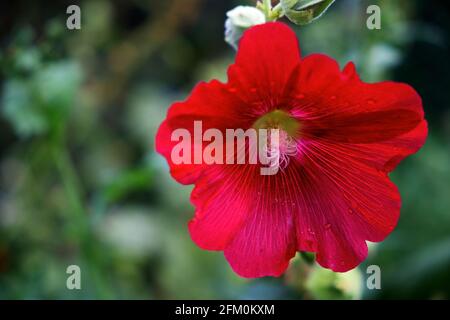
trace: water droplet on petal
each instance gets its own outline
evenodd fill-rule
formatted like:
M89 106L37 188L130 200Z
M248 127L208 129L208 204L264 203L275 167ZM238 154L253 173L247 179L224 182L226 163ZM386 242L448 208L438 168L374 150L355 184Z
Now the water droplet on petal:
M229 88L228 87L228 91L231 93L236 93L237 91L237 89L233 87Z
M331 225L332 224L328 223L326 224L325 225L325 229L327 230L331 229Z
M349 214L353 214L353 210L350 208L349 207L348 212Z

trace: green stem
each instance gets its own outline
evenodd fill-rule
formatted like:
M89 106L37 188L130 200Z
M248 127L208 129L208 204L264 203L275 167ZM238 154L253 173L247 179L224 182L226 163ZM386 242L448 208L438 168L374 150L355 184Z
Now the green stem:
M66 149L58 145L59 146L54 146L53 155L56 165L61 177L62 182L72 213L76 227L80 232L79 236L86 236L88 229L85 219L85 210L83 205L79 182L76 175L75 170Z
M60 176L61 180L67 199L71 213L71 219L72 223L70 224L73 228L74 234L78 240L85 239L89 234L89 227L86 221L86 211L84 207L81 184L79 180L75 169L66 146L65 137L65 127L61 124L54 132L51 141L51 146L52 154L55 164ZM79 245L82 245L81 240Z
M88 219L88 214L83 202L83 194L81 184L79 180L74 166L65 143L65 128L61 127L55 133L52 140L52 155L59 173L66 195L71 213L71 219L70 230L73 237L78 243L79 248L90 278L93 282L96 291L99 298L110 299L112 298L106 286L100 271L102 263L96 253L95 244L97 240L92 236Z
M270 19L272 20L276 20L282 18L284 15L284 11L282 7L281 3L278 3L272 10L270 15Z
M284 11L282 6L280 2L274 7L272 7L272 1L270 0L263 0L263 3L259 2L258 3L257 7L262 10L265 16L267 21L275 21L280 18L284 16Z
M263 7L264 13L267 19L268 18L269 20L270 16L272 7L271 0L263 0Z

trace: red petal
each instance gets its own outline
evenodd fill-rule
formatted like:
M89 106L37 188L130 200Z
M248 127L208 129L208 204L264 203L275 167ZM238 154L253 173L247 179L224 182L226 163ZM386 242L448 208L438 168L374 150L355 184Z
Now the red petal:
M343 72L342 72L346 79L355 80L359 80L359 77L357 73L355 64L352 62L350 62L344 67Z
M397 165L406 157L418 151L423 145L427 137L427 121L422 121L417 127L410 131L393 138L381 142L366 144L336 144L344 153L381 171L384 171L388 173L394 170Z
M217 165L208 168L197 182L195 187L191 195L191 202L195 205L196 209L195 217L189 224L189 231L194 242L203 249L212 250L224 250L225 248L240 229L247 216L253 204L249 201L253 196L253 188L249 187L250 183L249 178L254 176L254 170L246 170L244 166L240 165L225 165L221 166Z
M283 185L288 177L284 175L268 177L260 175L259 165L237 165L235 166L218 166L205 171L204 175L200 178L192 195L192 201L196 207L196 214L194 219L190 222L189 227L192 239L202 248L212 250L224 250L225 256L236 273L244 277L279 276L284 272L296 251L295 229L291 209L284 204L294 202L294 196L291 192L287 193Z
M298 181L301 186L298 193L299 209L297 217L297 233L299 250L317 252L317 260L321 265L334 271L345 272L355 267L366 258L367 252L366 240L376 242L382 241L394 228L397 223L400 211L400 197L394 184L390 182L386 174L356 160L341 150L339 145L329 143L313 141L303 141L302 148L301 163L297 163L298 173L292 175L292 179Z
M269 276L273 276L277 277L283 274L287 268L290 260L296 254L295 237L295 229L292 222L293 216L286 208L268 204L261 204L260 201L253 203L253 207L244 227L236 236L224 252L226 258L235 272L243 277L251 278Z
M172 149L178 142L172 142L170 138L173 130L168 124L166 119L160 126L157 133L155 141L156 147L157 152L164 156L169 165L171 174L179 183L186 184L190 184L197 180L202 171L203 165L185 164L174 164L171 158Z
M285 86L289 85L289 80L292 72L300 62L300 51L296 34L286 24L275 22L255 26L245 32L240 43L235 64L230 67L228 72L230 84L243 89L236 93L244 100L250 102L261 101L267 109L279 106L285 97L283 93Z
M292 97L293 112L304 121L304 133L315 137L353 143L370 143L390 139L412 130L419 125L423 118L423 109L420 97L411 86L402 83L386 82L371 84L360 81L355 72L353 64L349 64L342 73L336 61L324 55L316 54L304 59L301 64L297 85L297 90ZM301 93L303 99L296 98Z
M324 55L317 54L304 58L298 71L297 90L291 94L291 112L298 117L302 124L302 135L311 139L343 144L351 150L355 150L354 155L364 161L374 164L379 170L391 171L401 159L417 151L424 144L427 134L427 127L424 117L421 99L414 89L405 84L390 82L385 82L370 84L362 82L357 75L353 63L349 63L341 73L337 63L332 59Z
M280 173L275 176L259 176L259 169L253 177L252 190L252 195L247 198L249 210L244 225L225 249L224 254L234 271L241 276L249 278L272 276L278 277L284 273L289 264L290 259L296 254L294 215L292 204L295 200L295 193L299 191L291 188L289 173Z
M171 142L171 135L174 130L180 128L187 129L191 134L192 142L194 135L194 121L202 121L203 132L210 128L215 128L223 131L227 128L246 128L254 118L247 119L242 112L247 108L246 104L239 100L229 86L216 81L208 83L201 83L197 85L190 96L186 101L173 104L169 109L166 121L163 122L158 131L156 138L156 150L165 157L169 164L172 176L179 182L185 184L190 184L195 182L203 169L204 165L186 164L175 165L171 158L171 153L173 148L178 142Z

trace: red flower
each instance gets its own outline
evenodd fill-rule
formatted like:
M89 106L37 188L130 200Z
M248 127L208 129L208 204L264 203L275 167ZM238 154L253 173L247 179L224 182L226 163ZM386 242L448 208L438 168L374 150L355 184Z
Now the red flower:
M156 136L156 149L168 160L172 176L182 184L196 184L190 199L196 209L195 217L189 224L189 231L194 242L202 248L209 250L222 250L233 269L240 275L246 277L278 276L282 274L297 251L315 252L319 264L334 271L345 272L357 266L368 255L366 241L380 242L395 228L398 221L401 203L399 192L388 176L401 160L419 150L427 137L427 124L424 117L420 96L409 85L391 82L368 84L360 80L351 61L341 72L336 61L322 54L314 54L301 59L296 34L283 23L268 23L250 28L242 38L235 64L228 69L228 82L224 84L217 81L199 84L186 101L172 105ZM261 176L258 165L234 165L174 164L171 159L171 151L176 142L171 142L171 132L179 127L192 130L194 120L202 120L204 129L248 128L274 118L282 118L277 126L289 137L281 143L295 144L297 152L288 154L288 165L273 176ZM286 125L294 120L298 125L294 131Z

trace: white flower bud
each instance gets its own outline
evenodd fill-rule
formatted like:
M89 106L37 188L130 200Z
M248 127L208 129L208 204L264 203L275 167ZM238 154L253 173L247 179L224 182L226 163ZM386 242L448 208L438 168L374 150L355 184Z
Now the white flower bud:
M244 31L249 28L255 25L262 24L266 22L266 18L263 12L255 7L247 6L239 6L227 12L227 19L225 23L225 41L230 44L233 48L237 49L238 44L241 37Z

